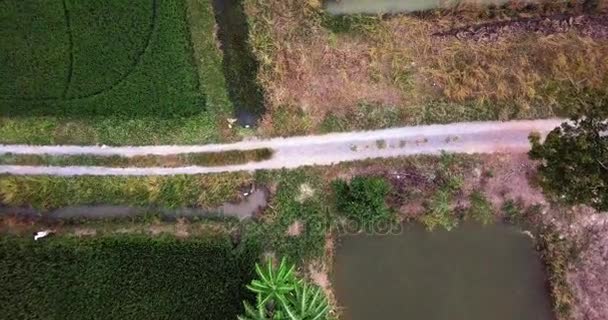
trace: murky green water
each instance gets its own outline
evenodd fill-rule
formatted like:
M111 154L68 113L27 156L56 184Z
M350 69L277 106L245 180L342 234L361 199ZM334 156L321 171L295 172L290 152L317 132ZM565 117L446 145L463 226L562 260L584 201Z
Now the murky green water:
M444 231L427 232L419 225L407 225L400 236L378 236L360 235L342 237L336 251L334 266L333 283L339 303L344 307L342 319L349 320L397 319L420 320L553 320L542 264L530 238L514 228L501 225L484 227L468 223L450 232Z

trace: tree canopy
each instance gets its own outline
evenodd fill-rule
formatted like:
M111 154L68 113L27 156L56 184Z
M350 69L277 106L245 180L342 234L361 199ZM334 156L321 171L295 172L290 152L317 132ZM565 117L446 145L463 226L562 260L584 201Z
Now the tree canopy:
M551 131L543 143L538 135L530 135L532 148L529 154L532 159L541 160L538 166L539 183L547 195L560 200L568 204L585 204L601 211L608 210L608 124L607 120L608 108L604 103L585 110L584 114L575 116L569 121Z

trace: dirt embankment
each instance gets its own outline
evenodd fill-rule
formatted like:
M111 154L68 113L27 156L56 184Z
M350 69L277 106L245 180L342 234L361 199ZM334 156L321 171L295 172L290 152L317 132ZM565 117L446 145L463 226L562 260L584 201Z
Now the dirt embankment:
M581 36L588 37L595 39L608 39L608 15L580 15L576 16L568 15L557 15L545 17L492 22L452 29L447 31L434 33L433 36L446 37L455 37L462 40L469 40L482 42L495 41L502 37L532 33L539 35L544 36L560 33L574 32Z
M601 320L606 319L608 312L608 213L596 213L588 208L575 208L568 214L574 214L575 218L571 222L560 221L560 229L564 236L576 243L575 257L567 273L567 281L575 299L572 305L572 315L574 320Z

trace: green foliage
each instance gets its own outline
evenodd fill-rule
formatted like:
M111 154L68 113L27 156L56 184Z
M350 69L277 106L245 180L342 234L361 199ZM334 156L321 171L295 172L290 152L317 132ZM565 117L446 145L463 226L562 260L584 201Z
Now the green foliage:
M63 5L61 1L48 1L42 2L34 0L26 1L0 1L0 37L2 44L0 51L0 99L11 97L21 98L23 96L31 98L39 98L60 96L63 92L66 75L70 68L68 58L70 49ZM0 111L8 104L6 100L0 100Z
M380 26L381 18L382 17L362 14L338 15L323 14L322 23L323 26L335 33L367 33L365 32L373 33Z
M283 258L277 270L275 270L270 259L268 262L266 268L262 268L257 262L255 267L258 278L253 280L247 287L252 292L261 297L261 299L258 304L261 305L267 305L271 300L277 302L281 300L286 295L295 289L296 283L294 271L295 269L295 265L287 266L286 258Z
M608 136L604 135L608 127L605 104L598 104L581 112L582 116L578 115L572 118L571 122L565 122L559 127L550 132L542 144L538 135L530 135L532 148L529 154L532 159L541 160L538 166L539 183L547 194L568 204L587 204L601 211L608 210Z
M228 237L179 240L171 237L152 238L144 236L120 236L89 238L68 238L56 236L41 241L3 236L0 241L0 308L4 319L82 319L84 314L88 319L215 319L220 320L233 319L243 311L241 301L251 296L244 287L254 276L253 267L259 255L259 249L253 243L242 243L236 250Z
M236 195L240 186L251 181L251 177L246 173L225 173L227 174L162 176L142 177L96 176L61 177L57 176L0 176L0 204L7 206L30 206L43 209L53 209L67 206L100 204L138 206L145 207L151 206L170 207L212 207L233 199Z
M504 202L502 206L502 210L505 216L506 221L515 224L519 224L523 222L524 215L523 212L523 203L509 199Z
M216 121L205 114L201 114L188 117L161 118L151 117L142 117L135 119L126 118L118 116L103 116L87 117L87 119L69 119L62 117L20 117L16 118L0 117L0 142L7 144L23 143L28 144L64 144L87 145L95 144L118 145L185 144L202 144L216 142L220 140Z
M351 131L352 130L368 130L395 127L401 123L401 112L396 108L384 106L380 106L369 104L359 104L357 112L349 113L342 115L337 115L330 112L323 120L321 127L321 132Z
M320 177L317 170L312 168L305 169L268 171L257 171L255 179L258 184L276 185L276 194L271 198L265 213L265 223L251 225L248 234L264 244L265 249L274 251L277 255L287 257L290 261L301 262L320 257L324 254L325 237L331 225L331 216L326 204L330 201L328 196L323 190L325 182ZM291 236L287 232L288 228L297 221L302 228L300 235ZM310 189L311 193L307 195L302 193L302 185Z
M276 271L269 260L267 267L263 268L256 264L256 271L258 278L252 281L251 285L246 286L249 290L256 294L256 303L255 307L251 306L246 300L244 304L246 315L237 317L241 320L323 320L327 319L327 315L330 308L326 298L322 291L318 287L310 285L303 280L296 277L294 273L295 265L288 266L284 257Z
M335 180L332 184L336 200L336 207L338 212L350 219L365 224L372 223L383 220L392 219L393 215L387 205L385 200L390 191L390 185L383 178L358 176L354 178L348 183L342 180Z
M539 233L538 248L546 267L554 311L558 320L564 320L572 319L572 307L575 302L575 298L571 290L568 281L568 275L574 256L574 248L571 243L559 235L557 231L550 228Z
M234 150L223 152L195 153L188 153L162 156L160 155L148 155L129 157L125 157L117 155L108 156L96 155L32 155L14 154L8 153L4 154L0 154L0 164L9 165L32 165L36 166L40 165L53 166L94 166L117 167L176 167L192 165L203 166L217 166L235 164L243 164L252 161L260 161L269 159L272 155L272 150L266 148L240 151Z
M429 231L433 231L437 226L441 226L447 230L451 230L459 225L456 217L452 212L451 203L452 197L449 191L445 190L439 190L434 194L426 205L427 211L420 219L420 220L426 227Z
M233 106L228 96L227 83L223 73L222 67L223 55L216 40L212 35L216 32L216 22L212 4L212 0L187 0L188 14L188 20L190 27L191 39L195 61L198 66L200 83L203 91L206 96L207 108L209 112L215 113L218 118L224 116L233 114Z
M425 204L426 212L423 216L419 218L420 222L424 224L428 230L434 230L438 225L448 230L450 230L458 226L458 218L453 212L451 204L455 193L460 191L464 182L463 176L460 171L462 168L460 161L463 160L456 155L442 152L439 161L437 172L436 180L439 185L438 189L429 200Z
M471 193L469 198L470 204L467 215L474 220L481 223L485 225L492 223L494 221L493 210L491 203L487 199L483 193L479 191L475 191Z

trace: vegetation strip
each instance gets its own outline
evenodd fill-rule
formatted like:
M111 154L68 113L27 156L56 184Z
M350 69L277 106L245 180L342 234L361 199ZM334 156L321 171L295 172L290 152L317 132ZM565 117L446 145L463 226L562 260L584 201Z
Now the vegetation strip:
M19 238L12 236L0 237L0 278L7 280L0 282L0 308L4 319L32 318L45 319L81 319L84 314L92 318L115 319L166 319L174 317L178 314L180 319L200 319L217 320L234 319L243 312L242 301L251 297L244 287L254 277L254 265L259 255L257 247L251 243L242 242L235 247L228 236L209 236L202 238L177 239L169 236L157 237L126 235L118 235L88 238L76 238L56 235L51 239L35 242L30 238Z
M5 165L50 166L58 166L62 167L71 166L91 166L114 167L164 167L199 166L219 166L261 161L270 159L272 155L272 150L265 148L260 149L246 150L236 150L220 152L196 153L187 153L171 155L137 155L132 157L128 157L117 155L106 156L96 155L64 155L12 154L10 153L0 154L0 164Z

